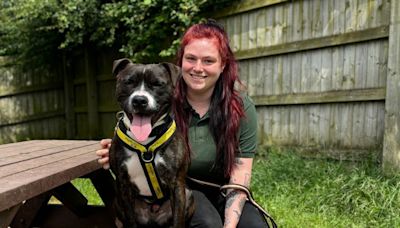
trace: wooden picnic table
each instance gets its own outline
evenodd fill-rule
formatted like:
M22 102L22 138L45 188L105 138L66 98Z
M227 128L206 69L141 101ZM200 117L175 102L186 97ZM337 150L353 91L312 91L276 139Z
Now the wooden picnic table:
M67 140L34 140L0 145L0 228L7 227L92 227L114 227L114 218L111 207L114 196L114 180L110 172L102 169L98 163L95 152L99 147L99 141ZM104 203L104 206L88 205L86 197L69 182L77 178L89 178L93 184ZM49 204L49 198L54 195L62 204Z

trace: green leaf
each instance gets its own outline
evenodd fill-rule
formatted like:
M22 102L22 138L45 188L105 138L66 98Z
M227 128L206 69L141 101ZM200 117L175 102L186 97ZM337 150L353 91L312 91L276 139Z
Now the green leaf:
M179 38L187 27L201 19L200 14L221 7L235 0L224 0L220 1L214 0L131 0L109 1L87 0L70 0L66 1L52 0L3 0L0 4L0 55L13 55L20 59L28 61L37 60L41 62L51 62L60 52L81 50L83 45L89 45L93 47L113 47L124 55L132 57L137 61L146 62L153 62L163 58L173 56L179 44Z
M143 3L145 5L151 5L152 1L153 0L144 0Z

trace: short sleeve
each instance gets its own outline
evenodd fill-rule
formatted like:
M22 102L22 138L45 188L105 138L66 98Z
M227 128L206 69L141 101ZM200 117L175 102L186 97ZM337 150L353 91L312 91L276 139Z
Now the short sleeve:
M238 157L246 158L250 158L254 157L257 147L257 114L256 109L254 103L248 95L243 95L242 97L244 106L245 116L241 119L240 123L239 140L239 147L240 151Z

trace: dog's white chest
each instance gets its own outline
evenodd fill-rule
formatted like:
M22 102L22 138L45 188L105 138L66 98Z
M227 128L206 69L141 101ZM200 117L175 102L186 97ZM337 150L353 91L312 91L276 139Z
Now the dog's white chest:
M127 153L130 157L123 164L127 167L127 171L130 178L130 181L136 185L139 189L139 194L145 196L151 196L152 194L148 183L143 169L138 156L136 152L133 152L125 148L124 147L125 153ZM165 163L163 159L157 154L155 158L155 160L156 166L158 162Z

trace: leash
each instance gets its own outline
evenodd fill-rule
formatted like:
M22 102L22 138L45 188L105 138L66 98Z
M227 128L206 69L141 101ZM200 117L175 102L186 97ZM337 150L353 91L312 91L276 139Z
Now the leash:
M245 193L246 193L248 202L249 202L257 208L263 215L265 219L269 226L271 224L273 228L277 228L278 227L276 223L270 214L255 201L251 192L250 189L242 185L236 184L231 184L221 185L205 181L200 180L190 177L187 176L186 178L196 183L200 184L217 188L221 191L221 193L225 198L226 194L223 192L229 189L239 190Z

